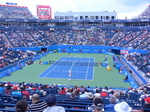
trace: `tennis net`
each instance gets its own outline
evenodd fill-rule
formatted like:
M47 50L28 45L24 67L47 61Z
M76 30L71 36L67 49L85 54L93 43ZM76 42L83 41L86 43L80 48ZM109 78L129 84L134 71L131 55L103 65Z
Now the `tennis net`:
M49 64L58 65L65 65L72 66L70 65L79 66L98 66L98 62L85 62L71 61L49 61Z

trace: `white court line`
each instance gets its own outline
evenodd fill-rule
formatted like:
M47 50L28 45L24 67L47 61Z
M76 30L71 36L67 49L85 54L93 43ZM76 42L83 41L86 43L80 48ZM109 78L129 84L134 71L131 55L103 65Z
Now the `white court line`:
M63 70L52 70L55 72L67 72L68 74L68 69L67 71ZM84 71L74 71L72 72L81 73L87 73Z
M48 77L44 78L46 77L38 77L38 78L42 79L40 78L47 79L47 78L59 80L62 79L67 79L68 81L68 78L58 78ZM74 80L80 80L80 81L85 79L71 79ZM87 79L89 80L87 81L93 81L91 80ZM66 85L68 84L63 84ZM7 82L8 82L8 81L7 80Z
M86 71L86 75L85 80L87 80L87 78L89 67L91 57L90 59L89 57L89 59L88 63L89 61L88 66Z
M39 75L38 74L37 78L46 71L52 66L49 66L48 68Z
M66 57L62 60L56 65L47 73L44 77L47 77L45 76L49 75L49 73L53 71L53 70L54 69L59 65L59 63L61 63ZM57 62L57 61L56 60L56 62Z
M38 74L37 78L42 74L49 69L52 65L50 66L44 71L39 75ZM56 60L55 64L57 62ZM60 57L60 59L61 59L61 58ZM59 60L58 59L58 61L59 61Z
M94 71L95 67L93 67L93 75L92 80L94 80ZM95 63L95 58L93 58L94 60Z
M74 65L75 64L77 60L76 59L70 68L70 71Z

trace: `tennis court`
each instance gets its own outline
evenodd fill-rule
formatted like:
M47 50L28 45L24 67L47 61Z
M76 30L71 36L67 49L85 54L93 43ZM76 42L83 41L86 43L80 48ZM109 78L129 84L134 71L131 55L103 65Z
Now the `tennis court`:
M38 76L38 77L51 78L55 78L68 79L68 74L70 69L71 71L71 79L77 79L88 80L92 80L93 78L94 66L93 68L94 64L94 58L88 58L72 57L61 57L58 61L54 62L51 66Z
M42 83L45 84L54 84L73 85L80 85L87 86L89 85L95 87L93 86L105 87L103 86L114 87L125 87L127 88L132 86L128 83L123 82L123 79L126 77L122 74L118 74L118 70L116 70L113 66L111 55L109 55L108 60L109 66L111 67L111 71L109 71L104 67L96 66L92 64L95 62L102 62L105 57L105 54L82 53L72 53L68 55L67 53L53 53L48 55L44 57L43 56L40 60L36 60L33 65L29 65L25 66L22 70L18 70L12 73L11 76L2 78L1 77L0 81L22 82ZM49 62L49 60L52 60L56 62L52 64L39 64L40 61L44 62L45 61ZM71 68L72 70L72 80L68 80L68 72Z

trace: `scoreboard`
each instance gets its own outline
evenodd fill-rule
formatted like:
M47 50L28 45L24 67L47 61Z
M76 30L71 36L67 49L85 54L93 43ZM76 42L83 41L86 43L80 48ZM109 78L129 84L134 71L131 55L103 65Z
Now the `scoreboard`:
M46 19L44 20L48 19L51 19L52 16L51 11L51 7L47 5L37 5L37 15L39 18L40 19Z

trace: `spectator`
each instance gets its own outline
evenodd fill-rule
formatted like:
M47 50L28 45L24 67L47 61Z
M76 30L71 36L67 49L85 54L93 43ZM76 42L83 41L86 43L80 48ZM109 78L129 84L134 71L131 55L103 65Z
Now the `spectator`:
M115 98L116 96L116 103L120 103L119 97L120 97L119 93L115 92L113 95Z
M32 103L29 107L30 111L35 112L42 112L46 107L47 109L47 105L46 102L40 101L40 98L38 94L33 94L32 99Z
M45 100L48 106L43 112L65 112L65 109L61 106L56 106L56 102L57 104L56 100L56 96L52 94L51 94L47 96Z
M128 81L128 76L127 74L124 80L127 81Z
M139 99L140 103L141 101L143 105L145 102L144 103L144 98L149 97L149 94L147 94L147 90L144 90Z
M115 90L111 89L109 91L109 97L113 96L115 92L113 91Z
M0 95L4 90L4 83L0 83Z
M145 100L145 104L141 107L144 108L150 109L150 97L148 97L143 100ZM150 110L145 110L142 112L149 112Z
M87 90L88 92L92 92L92 88L89 86L88 85Z
M10 84L5 84L6 88L7 89L5 89L7 94L10 94L10 92L12 89Z
M100 93L101 97L108 97L109 96L105 89L102 89L102 92Z
M114 107L116 103L116 97L112 96L111 96L109 100L110 104L104 106L106 107L105 110L105 111L109 110L110 112L110 110L113 111L114 111ZM107 109L107 107L108 107L108 108Z
M66 90L63 86L61 89L61 91L59 91L59 94L66 94Z
M16 97L17 95L18 99L20 99L22 98L22 95L20 91L18 91L18 87L16 86L14 86L13 89L12 93L11 93L13 97Z
M94 95L90 92L88 92L86 97L87 97L88 100L93 100Z
M95 106L93 110L93 112L103 112L103 108L98 106Z
M79 94L79 99L87 99L87 95L85 91L82 91L80 95Z
M26 90L25 85L21 85L20 88L20 90L23 90L21 91L23 98L30 100L28 99L30 99L30 95L29 91Z
M103 101L101 97L94 97L93 101L93 105L90 107L88 107L88 110L92 110L97 111L99 110L101 112L102 109L103 111Z
M119 103L114 106L114 110L117 112L132 112L131 106L130 108L129 106L126 102L122 102L120 103Z
M100 90L97 88L94 94L95 97L100 97Z
M28 108L26 107L28 107L28 103L24 100L23 99L18 101L17 100L16 107L16 112L27 112Z
M67 96L71 96L71 94L73 91L73 89L69 87L67 87L67 88L66 92L67 90L66 94Z
M70 97L68 99L76 100L77 98L75 94L75 92L72 92Z
M145 103L142 107L141 105L142 110L135 110L132 112L150 112L149 108L150 110L150 97L146 97L148 98L144 98L145 102ZM144 111L144 109L145 109L145 110ZM147 109L149 110L146 110Z

